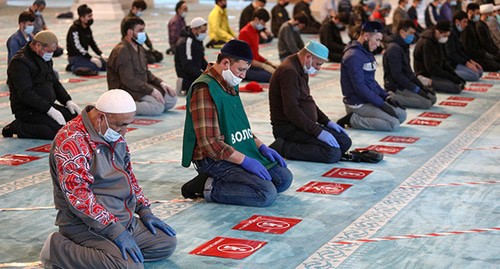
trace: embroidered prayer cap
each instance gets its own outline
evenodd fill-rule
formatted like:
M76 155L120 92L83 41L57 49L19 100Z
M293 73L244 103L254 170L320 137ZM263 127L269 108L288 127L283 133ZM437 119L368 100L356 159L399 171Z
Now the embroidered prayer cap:
M47 45L57 44L58 42L57 35L56 37L55 33L49 30L43 30L45 31L41 31L36 34L33 39L36 41L44 44Z
M115 114L136 112L136 105L134 100L131 95L127 92L123 90L119 89L111 89L100 96L98 100L95 107L100 111L106 113L115 113Z
M327 61L329 52L328 48L322 44L316 41L312 40L310 42L306 44L305 49L312 54L317 57L323 60Z
M191 29L192 29L205 25L207 25L207 21L204 19L200 17L195 17L197 18L192 19L190 23L190 25Z
M362 32L375 33L380 33L383 31L383 27L381 23L377 21L366 21L362 26Z
M253 55L249 45L244 41L233 39L228 42L222 47L221 52L222 54L234 57L240 59L248 61L252 61L253 59Z

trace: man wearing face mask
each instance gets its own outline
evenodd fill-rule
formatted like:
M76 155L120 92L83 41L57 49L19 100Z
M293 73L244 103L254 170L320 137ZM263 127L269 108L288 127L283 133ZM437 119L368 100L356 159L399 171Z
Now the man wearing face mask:
M450 35L451 27L450 22L444 21L439 21L436 26L423 32L414 49L414 70L425 86L432 87L434 91L459 94L463 89L466 82L459 76L455 72L453 68L449 65L447 57L445 44L446 44Z
M276 5L272 8L271 13L271 29L272 33L274 36L278 36L279 30L282 24L290 20L290 18L287 9L286 11L286 7L289 3L289 0L279 0Z
M394 11L392 21L392 33L397 34L398 31L397 28L400 22L410 19L410 18L407 11L408 7L407 8L409 0L399 0L398 2L398 6Z
M266 0L253 0L252 3L245 7L242 11L240 15L239 28L240 30L244 28L252 19L253 12L257 9L262 8L264 8L266 4ZM259 42L260 44L269 43L273 40L273 35L265 28L263 28L263 29L259 31L260 38Z
M43 15L43 13L46 7L46 1L44 0L35 0L32 5L28 8L28 11L35 15L35 20L33 34L34 35L43 30L49 30L49 29L46 24ZM64 50L62 47L58 47L56 51L54 52L53 57L58 57L63 54Z
M73 22L67 33L66 39L66 43L68 54L68 60L69 64L66 68L67 71L71 71L76 75L82 76L97 75L99 71L106 71L106 62L107 58L98 47L95 41L90 26L94 23L92 9L85 4L79 6L77 10L78 12L79 18ZM90 46L97 56L92 56L89 52L89 48Z
M358 5L354 6L349 27L349 37L353 40L357 40L360 35L361 29L363 24L369 21L369 19L376 7L376 3L371 0L360 0Z
M186 26L185 18L187 17L188 9L187 2L181 0L181 1L177 2L176 7L175 5L176 14L169 20L168 25L168 37L170 48L166 50L166 54L175 54L175 47L180 36L181 32Z
M269 91L269 102L273 134L276 140L269 146L288 159L327 163L335 163L339 161L351 145L351 141L344 129L327 117L316 104L311 94L308 83L309 76L321 69L322 64L328 60L328 48L316 41L310 41L302 50L286 59L277 69L271 79Z
M143 45L146 39L145 24L141 18L137 17L125 18L121 31L122 33L122 41L116 45L109 56L108 63L107 80L109 89L120 88L130 93L136 102L137 108L136 115L148 115L152 116L159 115L175 106L177 99L176 92L169 85L149 71Z
M385 89L390 91L395 94L392 98L405 107L427 109L431 107L436 101L436 95L432 90L424 86L419 80L411 68L409 46L413 41L416 30L414 23L410 20L400 21L397 29L397 33L392 40L387 46L386 50L383 56L384 78L384 85Z
M430 2L426 9L425 14L425 19L426 29L428 29L436 25L441 19L439 12L439 11L441 7L440 0L432 0L434 1Z
M446 44L447 58L449 63L454 69L456 74L466 81L476 81L480 79L483 74L483 70L481 65L471 59L460 40L460 35L467 26L468 22L468 18L466 12L460 11L455 14L453 18L453 22L451 31L450 36Z
M480 20L480 8L478 4L474 3L469 3L467 6L467 13L469 20L467 27L463 31L460 38L465 49L473 60L477 62L482 66L484 71L497 72L500 68L500 61L495 60L494 56L489 53L481 48L480 38L478 35L476 25Z
M341 23L342 19L341 17L346 15L344 14L340 14L337 16L332 17L329 19L324 21L320 29L320 42L328 48L329 54L328 58L330 62L335 62L340 63L342 60L343 52L346 45L343 41L341 34L341 30L345 28L343 24Z
M239 40L232 40L225 44L217 58L216 63L211 65L192 85L188 93L186 105L186 117L183 141L182 166L187 167L193 162L199 175L182 186L182 195L187 198L194 198L203 197L208 202L263 207L271 205L276 199L278 194L288 189L292 182L292 174L286 167L286 162L277 152L268 147L253 134L239 95L239 84L249 68L253 58L251 50L247 43Z
M249 81L254 81L259 82L268 83L270 79L272 74L276 68L274 65L265 58L259 54L259 31L265 28L265 25L270 19L269 13L264 8L255 10L252 17L252 21L247 24L240 32L239 39L248 43L252 51L253 56L253 60L250 69L246 73L245 79Z
M227 0L215 0L215 5L208 17L208 29L210 41L206 45L207 48L219 48L230 40L237 38L234 32L229 25L227 10L226 11L227 4Z
M319 29L321 25L313 16L311 11L310 6L313 0L303 0L295 4L293 11L293 15L300 14L300 13L305 14L308 18L309 21L308 26L301 30L302 35L303 34L317 34L319 33Z
M125 138L128 125L134 120L136 108L133 98L124 90L114 89L101 94L95 106L87 106L79 117L67 124L57 135L52 144L49 159L49 164L54 190L54 203L58 213L55 221L58 231L49 235L40 253L40 259L44 268L144 268L144 262L163 260L172 255L177 245L176 233L172 228L153 214L150 205L150 201L145 196L135 176L131 165L130 154Z
M361 33L358 39L349 43L345 49L341 67L341 82L342 92L344 96L343 100L346 109L347 115L336 122L343 127L349 126L355 129L360 129L384 131L397 131L400 127L400 123L404 122L407 116L405 108L377 83L375 76L377 65L373 52L379 47L383 36L382 34L383 28L379 22L371 21L366 23L362 26Z
M174 60L177 77L182 79L182 83L181 88L176 92L185 96L191 85L202 73L206 69L208 64L205 58L203 42L207 34L207 22L202 17L197 17L192 20L189 26L184 29L179 40L176 45L176 50Z
M481 48L488 53L493 56L494 59L498 62L500 62L500 57L499 48L496 46L487 23L491 21L497 19L493 16L494 8L494 4L484 4L480 6L480 15L481 13L480 19L476 24L476 29L479 39L479 43Z
M33 14L27 11L24 11L19 15L18 20L19 27L17 31L9 37L6 43L8 51L8 62L10 62L14 55L29 42L33 39L33 33L35 17Z
M287 57L300 51L304 46L303 42L300 35L300 31L306 27L308 23L308 19L306 15L301 13L294 15L293 19L283 24L280 29L278 36L278 49L280 61L284 61Z
M70 96L55 75L53 67L52 55L57 48L58 42L56 35L51 31L47 30L40 32L22 49L14 56L8 66L7 73L7 83L9 87L11 109L16 119L11 123L3 128L2 133L3 137L12 137L15 135L20 138L53 139L59 129L68 121L77 116L80 112L80 107L72 101ZM59 104L55 103L57 100Z

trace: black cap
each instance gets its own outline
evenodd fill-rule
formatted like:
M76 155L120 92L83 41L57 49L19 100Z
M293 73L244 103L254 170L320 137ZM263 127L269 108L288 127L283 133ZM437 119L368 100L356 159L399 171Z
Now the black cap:
M244 60L248 61L252 61L253 59L253 55L249 45L245 42L240 40L233 39L228 42L222 47L221 52L222 54L230 56L235 58Z
M449 21L446 21L442 20L444 21L439 21L436 25L436 29L440 31L441 32L450 32L451 30L451 25Z
M375 33L380 33L383 31L383 27L381 23L377 21L367 21L369 22L365 22L362 26L362 32Z

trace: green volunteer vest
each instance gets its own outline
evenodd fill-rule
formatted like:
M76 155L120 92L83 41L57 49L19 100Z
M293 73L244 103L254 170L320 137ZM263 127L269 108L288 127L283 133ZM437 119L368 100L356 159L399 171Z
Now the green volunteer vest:
M202 82L206 83L209 88L210 94L214 102L218 112L219 126L221 134L224 135L224 142L244 154L259 161L268 169L277 164L270 161L260 153L253 138L253 134L239 95L234 96L225 92L218 82L207 74L202 74L192 85L188 93L186 107L186 117L184 129L183 144L182 165L188 168L191 162L194 149L196 142L196 137L191 114L189 112L189 107L193 85ZM238 85L234 89L238 92Z

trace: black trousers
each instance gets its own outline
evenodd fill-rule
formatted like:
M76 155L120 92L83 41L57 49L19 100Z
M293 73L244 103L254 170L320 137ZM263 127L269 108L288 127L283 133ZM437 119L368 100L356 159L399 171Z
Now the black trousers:
M283 156L288 159L326 163L335 163L339 161L344 153L351 147L352 143L351 139L343 133L339 133L325 126L321 126L322 129L331 133L336 139L340 146L340 148L334 148L328 145L317 138L306 133L296 127L296 126L290 124L288 125L273 126L273 135L277 140L272 144L270 146Z
M21 138L26 138L45 139L52 140L55 136L62 125L60 125L53 119L45 113L31 111L23 113L16 113L16 119L13 124L15 125L14 128L18 137ZM51 105L56 109L62 113L66 121L68 121L76 117L78 114L71 114L69 110L66 107L56 104Z

